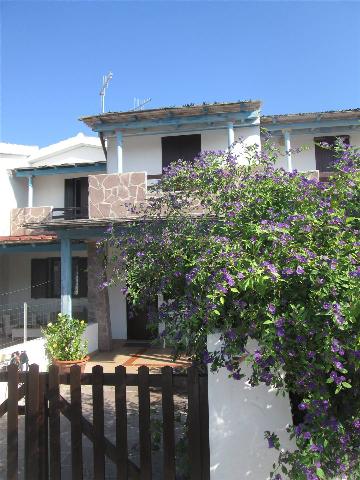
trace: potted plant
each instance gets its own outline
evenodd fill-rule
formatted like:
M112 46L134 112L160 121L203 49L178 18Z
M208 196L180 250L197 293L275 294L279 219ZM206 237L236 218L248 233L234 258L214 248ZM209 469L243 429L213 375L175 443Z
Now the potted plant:
M86 363L90 357L87 356L88 350L88 344L87 340L83 340L82 336L86 328L86 323L82 320L78 320L71 317L69 315L59 314L56 322L50 323L42 330L45 340L45 347L46 353L51 363L58 366L60 375L70 373L70 369L72 365L80 365L82 374L84 372Z

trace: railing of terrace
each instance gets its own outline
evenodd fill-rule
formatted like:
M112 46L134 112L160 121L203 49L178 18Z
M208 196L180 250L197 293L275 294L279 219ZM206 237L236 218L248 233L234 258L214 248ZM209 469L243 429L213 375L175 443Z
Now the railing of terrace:
M32 303L4 304L0 304L0 349L9 346L24 342L41 336L41 329L49 323L54 321L61 310L60 300L54 300L49 303ZM87 311L87 300L74 306L73 311L73 316L79 319L87 321L88 314Z

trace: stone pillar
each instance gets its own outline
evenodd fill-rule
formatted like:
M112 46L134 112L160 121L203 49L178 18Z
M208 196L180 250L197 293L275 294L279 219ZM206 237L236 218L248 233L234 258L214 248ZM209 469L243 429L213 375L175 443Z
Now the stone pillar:
M88 242L88 308L89 322L98 322L98 347L100 351L110 351L112 348L112 337L110 315L109 297L107 287L103 288L100 288L101 284L106 281L106 272L104 268L102 256L97 253L96 244L95 242Z

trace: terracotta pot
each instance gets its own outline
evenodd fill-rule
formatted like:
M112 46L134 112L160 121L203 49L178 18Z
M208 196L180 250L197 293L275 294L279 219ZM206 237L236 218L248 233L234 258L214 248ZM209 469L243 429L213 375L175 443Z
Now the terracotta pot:
M86 364L89 359L89 356L86 356L84 359L80 360L69 360L69 361L53 359L51 364L58 366L60 375L69 374L70 372L70 368L74 365L79 365L81 370L81 373L84 373Z

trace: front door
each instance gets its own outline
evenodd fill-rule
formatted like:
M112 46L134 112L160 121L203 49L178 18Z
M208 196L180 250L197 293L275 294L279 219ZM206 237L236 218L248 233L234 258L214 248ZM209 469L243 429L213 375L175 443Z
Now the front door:
M130 340L148 340L154 338L154 331L149 328L151 323L151 315L156 313L156 304L151 304L144 307L134 306L129 302L127 302L127 338Z

